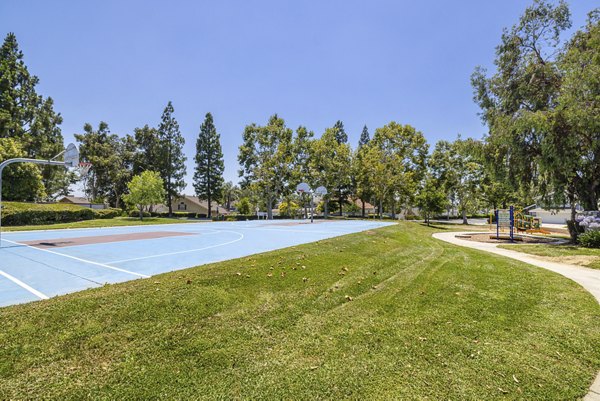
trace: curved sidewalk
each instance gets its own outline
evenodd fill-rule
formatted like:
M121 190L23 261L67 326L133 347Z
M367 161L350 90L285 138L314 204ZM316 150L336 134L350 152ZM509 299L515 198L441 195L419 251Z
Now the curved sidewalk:
M454 237L457 235L463 235L467 232L443 232L433 234L434 238L457 245L485 251L517 260L558 273L578 283L594 296L596 300L600 303L600 270L591 269L579 266L542 260L520 252L499 248L493 243L484 243L466 240ZM600 401L600 372L591 387L589 393L585 396L584 401Z

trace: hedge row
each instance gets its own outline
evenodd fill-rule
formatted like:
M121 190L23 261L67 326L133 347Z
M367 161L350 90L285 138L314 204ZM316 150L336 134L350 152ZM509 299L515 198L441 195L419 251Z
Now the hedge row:
M173 212L172 217L179 218L206 218L208 215L200 213L184 212ZM151 212L143 211L143 217L169 217L168 212ZM131 210L127 213L129 217L139 217L139 210Z
M120 209L116 208L109 208L107 209L93 209L94 217L96 219L110 219L121 216L124 212Z
M74 209L71 204L67 207L42 207L45 206L55 206L53 205L39 205L26 209L20 207L16 208L8 204L2 211L2 224L6 226L31 225L62 223L94 219L95 215L92 209L80 207Z
M114 208L97 210L70 204L55 203L53 204L42 204L18 202L6 202L3 207L2 212L2 224L7 226L30 225L37 225L63 223L95 219L109 219L117 217L121 215L123 211Z

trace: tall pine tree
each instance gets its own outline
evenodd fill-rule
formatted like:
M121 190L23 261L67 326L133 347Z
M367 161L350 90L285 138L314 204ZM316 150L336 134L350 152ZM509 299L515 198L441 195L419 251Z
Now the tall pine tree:
M366 145L370 142L370 135L368 131L368 129L366 125L364 125L364 126L361 133L358 145L358 149L359 149Z
M44 98L36 92L36 86L40 80L35 76L30 74L23 60L23 54L20 50L14 33L8 33L0 49L0 138L13 138L23 150L26 156L45 159L53 157L64 149L63 139L59 126L62 122L62 117L53 110L54 105L51 97ZM43 183L49 196L63 189L65 171L51 166L41 167Z
M224 180L223 177L224 166L223 155L220 141L220 137L216 130L211 113L207 113L196 142L196 153L195 160L196 164L194 176L194 187L196 195L201 199L208 201L208 217L212 217L212 201L220 199L222 192Z
M169 216L172 216L172 202L173 198L179 196L180 192L184 189L186 185L184 179L186 172L186 168L185 164L186 158L183 152L183 148L185 141L179 130L179 124L173 116L174 109L171 102L169 101L162 115L160 124L158 130L158 134L160 145L159 171L164 183L166 195L166 201L169 211Z
M340 144L344 144L348 142L348 136L346 132L345 131L343 123L340 119L335 124L333 128L335 133L335 138L339 145Z

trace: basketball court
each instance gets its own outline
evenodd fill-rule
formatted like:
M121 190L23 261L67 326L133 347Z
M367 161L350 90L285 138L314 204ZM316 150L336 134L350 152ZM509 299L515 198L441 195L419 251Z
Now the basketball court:
M0 306L4 306L38 300L113 283L149 277L157 274L240 257L381 227L392 224L376 221L316 221L312 224L293 220L190 223L161 225L84 229L56 230L2 233L0 253Z

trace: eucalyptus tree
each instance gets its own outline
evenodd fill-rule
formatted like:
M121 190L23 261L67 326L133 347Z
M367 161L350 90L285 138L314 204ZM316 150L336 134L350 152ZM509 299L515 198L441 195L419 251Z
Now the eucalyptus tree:
M415 199L416 204L429 227L431 218L442 211L446 202L446 198L444 192L440 187L438 181L429 175L425 175L423 184L419 189Z
M374 190L379 202L380 214L384 202L390 202L392 206L392 213L395 217L395 208L398 201L402 204L409 204L413 199L418 187L426 172L428 145L423 134L410 125L402 125L392 121L383 127L376 129L369 146L368 159L367 164L371 164L370 169L371 173L369 176L373 183Z
M254 123L245 127L243 135L243 142L239 149L238 160L241 166L239 174L243 179L243 185L251 188L253 192L260 194L265 203L268 220L273 218L272 211L274 202L289 189L288 183L292 174L294 159L293 131L285 126L285 121L275 114L269 118L267 125L261 126Z
M542 160L543 166L549 173L555 187L567 187L566 192L578 200L586 210L597 210L600 197L600 49L600 7L589 14L586 26L575 33L567 44L565 51L559 58L558 64L563 75L562 83L555 110L547 117L549 127L547 136L542 140L541 146L546 157ZM575 199L570 199L573 205Z
M291 173L289 187L294 190L298 184L302 182L313 183L313 177L309 162L311 155L311 149L314 133L303 126L299 126L296 130L293 140L293 168ZM305 217L308 217L308 212L307 208L309 203L309 198L308 194L300 194L300 200L304 207L304 213ZM287 204L290 204L292 191L286 194Z
M108 124L103 121L99 123L97 130L93 128L91 124L86 123L83 128L83 133L75 134L75 138L79 143L80 157L81 161L88 162L92 164L89 174L84 179L84 191L89 198L94 201L105 201L116 207L120 207L121 198L127 189L127 184L132 177L134 157L136 148L134 139L129 135L123 138L111 133Z
M496 48L495 73L489 77L483 68L478 67L472 77L476 101L482 109L482 119L488 125L489 133L486 139L490 145L490 156L494 158L492 165L507 171L497 174L511 181L509 185L517 187L524 198L531 198L537 192L560 197L568 187L564 182L551 181L547 179L551 173L545 161L549 156L544 144L551 130L547 117L556 107L560 91L562 76L556 59L561 47L560 34L571 27L570 14L567 4L561 0L555 5L542 0L535 0L533 5L527 8L517 24L503 32L500 45ZM560 159L563 155L556 154Z
M140 128L135 128L133 137L135 141L136 149L134 158L133 173L137 175L146 170L157 171L160 169L160 148L161 146L158 134L158 130L156 128L150 127L147 124Z
M327 128L320 138L312 141L311 157L309 162L314 182L314 187L325 186L329 192L324 198L324 213L327 218L329 211L329 202L333 194L337 194L340 216L343 212L343 204L348 194L347 191L351 182L351 151L350 146L346 143L338 142L336 136L339 132L334 128Z
M84 192L92 201L103 202L107 200L110 191L113 184L113 178L114 174L110 171L118 164L118 151L117 146L119 139L117 135L111 133L108 124L101 120L96 130L89 122L84 125L82 133L75 134L75 138L79 144L80 158L81 162L87 162L92 164L90 171L84 179Z
M455 142L439 141L436 145L430 159L430 166L434 177L447 198L449 204L455 205L463 220L463 224L467 224L467 214L474 212L482 205L482 187L484 176L484 165L481 159L481 150L483 143L469 138L464 140L459 137Z
M170 217L172 214L172 198L179 196L180 192L184 190L186 185L184 179L186 172L186 168L185 164L186 158L183 152L183 148L185 141L181 134L177 120L173 117L174 109L170 100L163 112L158 130L159 145L159 162L158 169L165 186L166 201L168 208Z
M220 141L220 137L216 130L211 113L207 113L204 121L201 126L199 135L196 144L196 153L195 160L196 164L194 178L194 188L197 196L201 199L208 201L208 217L211 218L212 201L220 199L222 194L224 179L223 180L224 164L223 155Z

